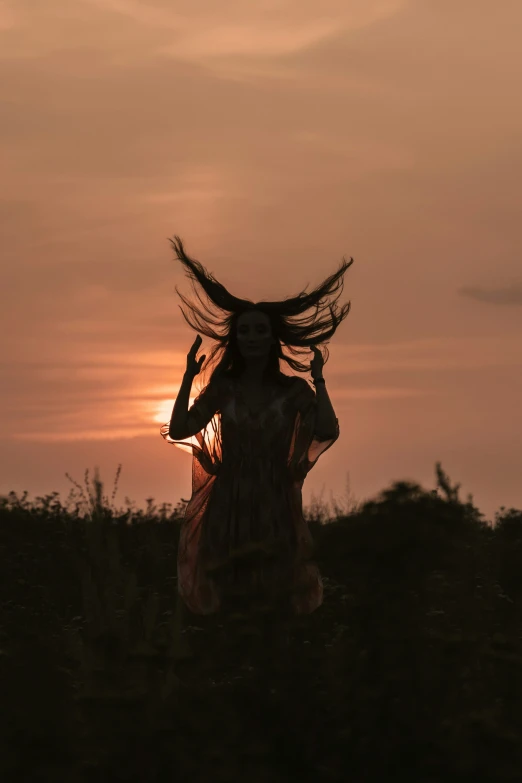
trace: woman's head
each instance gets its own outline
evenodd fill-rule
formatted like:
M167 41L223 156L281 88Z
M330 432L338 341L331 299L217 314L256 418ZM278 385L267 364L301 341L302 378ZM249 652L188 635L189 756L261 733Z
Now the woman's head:
M267 356L275 343L275 338L272 333L270 318L265 313L260 310L252 309L239 314L236 323L235 328L232 332L235 336L239 351L244 358L249 359L261 358Z
M211 302L222 311L221 317L215 315L202 300L197 290L196 295L207 311L208 315L186 300L176 287L176 291L194 316L194 321L188 318L180 306L183 316L192 328L217 342L207 357L206 366L211 365L216 353L221 350L222 354L211 376L225 374L230 377L237 377L244 369L249 356L255 355L248 352L248 343L257 344L264 357L268 354L264 377L280 378L280 360L285 362L298 372L310 372L310 362L305 364L283 353L282 344L295 356L301 356L300 348L306 351L312 345L319 345L329 340L349 312L351 303L344 304L338 313L336 302L342 292L344 272L352 265L353 259L347 262L343 259L341 268L308 294L303 292L294 297L274 302L255 302L235 297L194 259L185 254L182 240L177 235L170 242L179 260L184 264L186 272L194 287L194 281L198 282ZM341 288L332 305L324 301L327 296ZM299 317L312 307L316 311L307 316ZM322 318L316 317L327 308L330 312ZM221 327L221 331L213 330L211 325Z

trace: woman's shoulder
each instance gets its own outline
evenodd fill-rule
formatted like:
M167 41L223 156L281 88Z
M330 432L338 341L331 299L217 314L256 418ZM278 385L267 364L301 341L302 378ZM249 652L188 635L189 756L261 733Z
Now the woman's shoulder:
M308 390L313 393L313 391L308 381L305 377L301 376L292 376L295 386L300 390Z
M290 398L298 401L299 408L306 404L315 399L315 393L306 379L301 376L291 376L289 392Z

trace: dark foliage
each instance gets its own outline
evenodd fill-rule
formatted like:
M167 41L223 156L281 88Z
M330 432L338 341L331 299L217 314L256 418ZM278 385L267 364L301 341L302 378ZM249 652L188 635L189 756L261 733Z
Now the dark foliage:
M176 548L184 501L173 511L150 500L147 512L116 511L108 505L97 477L86 516L60 505L56 492L33 505L12 493L0 502L0 544L3 555L0 628L0 695L4 720L0 764L2 781L162 781L166 780L335 781L516 781L522 767L522 578L521 573L522 511L502 509L490 526L469 500L465 504L437 464L437 491L426 491L416 484L399 481L373 499L325 524L308 514L325 586L325 603L310 616L289 620L278 616L275 608L263 619L224 613L213 618L189 616L181 630L176 624Z

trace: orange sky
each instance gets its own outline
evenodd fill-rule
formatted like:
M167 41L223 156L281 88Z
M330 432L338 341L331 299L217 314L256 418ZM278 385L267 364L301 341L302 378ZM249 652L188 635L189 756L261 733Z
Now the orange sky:
M0 0L0 219L3 263L0 493L29 491L30 497L58 490L64 500L71 487L66 471L81 483L85 469L97 465L111 489L118 463L124 463L116 505L127 496L143 507L147 497L174 503L190 496L191 456L161 439L159 428L169 417L194 333L183 320L174 286L192 298L191 286L166 239L179 233L189 254L201 261L235 295L259 300L293 295L337 270L343 256L354 257L339 304L351 300L352 310L331 341L324 373L341 428L340 440L322 457L304 484L305 504L322 490L341 499L349 473L353 495L361 501L401 478L434 488L436 460L491 519L500 505L522 507L522 306L521 243L522 111L520 100L522 5L518 0L355 0L224 2L176 0Z

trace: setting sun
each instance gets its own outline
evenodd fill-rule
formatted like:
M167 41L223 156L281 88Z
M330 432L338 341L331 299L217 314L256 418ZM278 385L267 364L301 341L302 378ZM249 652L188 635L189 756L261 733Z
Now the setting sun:
M155 406L156 411L152 419L160 424L167 424L170 420L175 400L164 400ZM188 438L180 440L180 442L192 445L199 445L195 436L192 436ZM193 404L195 399L194 397L189 397L189 409ZM176 447L184 451L183 447L175 443Z
M162 425L167 424L170 420L174 403L175 400L165 400L155 405L155 412L153 416L153 421L157 422ZM199 446L196 436L192 436L185 439L181 439L173 445L185 452L184 446L185 444ZM210 422L207 429L206 441L209 446L214 441L214 430L211 422ZM190 397L189 400L188 410L192 406L195 400L195 397Z

